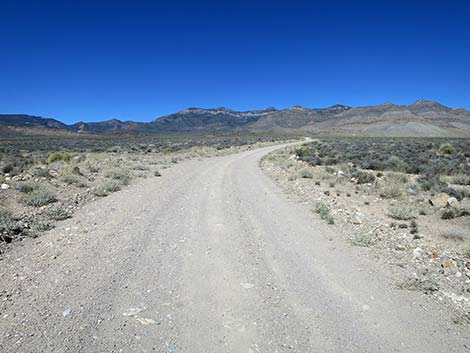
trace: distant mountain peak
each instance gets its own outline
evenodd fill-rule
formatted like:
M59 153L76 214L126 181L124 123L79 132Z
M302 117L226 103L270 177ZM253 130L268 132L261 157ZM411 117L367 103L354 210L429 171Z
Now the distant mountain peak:
M435 101L431 100L418 100L411 105L413 106L432 106L445 107L445 106Z
M352 108L349 106L339 104L335 104L335 105L329 107L326 109L333 110L348 110Z
M298 110L305 111L309 110L309 109L299 105L295 105L293 106L289 109L294 110Z

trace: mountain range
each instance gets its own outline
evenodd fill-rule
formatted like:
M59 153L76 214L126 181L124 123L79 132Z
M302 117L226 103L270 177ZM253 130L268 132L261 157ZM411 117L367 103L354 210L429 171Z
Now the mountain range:
M320 133L357 135L400 136L455 136L470 137L470 110L450 108L433 101L420 100L410 105L396 105L389 103L375 106L355 107L336 105L326 108L311 109L299 106L278 110L274 108L246 111L236 111L222 107L209 109L197 108L190 108L146 122L123 121L116 119L99 122L79 122L68 126L58 120L27 115L0 115L0 126L21 130L21 129L65 131L75 133L108 133L112 132L165 133L214 132L235 132Z

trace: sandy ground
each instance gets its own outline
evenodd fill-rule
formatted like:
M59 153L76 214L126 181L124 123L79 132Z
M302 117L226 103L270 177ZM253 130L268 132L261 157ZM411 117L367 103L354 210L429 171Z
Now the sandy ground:
M161 178L146 179L121 191L87 205L41 238L25 240L6 253L0 264L0 352L351 352L467 352L470 346L470 334L450 321L444 307L429 301L422 294L395 289L386 267L376 265L374 259L351 250L351 246L335 236L331 229L311 214L310 209L286 196L258 167L260 157L280 147L268 147L233 155L181 162L163 173Z

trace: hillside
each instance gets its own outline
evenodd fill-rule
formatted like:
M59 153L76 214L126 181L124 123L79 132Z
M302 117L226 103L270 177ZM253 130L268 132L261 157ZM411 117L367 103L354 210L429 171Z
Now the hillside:
M269 108L263 110L235 111L223 107L211 109L191 108L146 122L122 121L115 119L99 122L81 122L71 125L66 125L56 120L26 115L0 115L0 126L12 126L18 128L34 128L96 133L115 132L163 133L170 132L225 132L238 131L261 132L301 132L358 135L401 136L470 136L470 110L450 108L436 102L420 100L410 105L396 105L389 103L375 106L361 107L351 107L342 105L313 109L297 106L281 110Z

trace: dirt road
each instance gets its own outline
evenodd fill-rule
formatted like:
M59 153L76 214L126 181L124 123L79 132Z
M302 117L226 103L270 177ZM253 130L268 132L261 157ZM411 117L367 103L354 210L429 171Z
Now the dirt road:
M282 194L268 177L257 167L260 157L278 147L268 147L234 155L183 162L164 172L162 177L149 179L84 207L74 217L39 239L25 241L8 252L0 263L0 351L5 352L374 352L468 352L470 334L449 320L448 313L420 293L396 290L386 268L378 268L373 261L343 242L307 208Z

